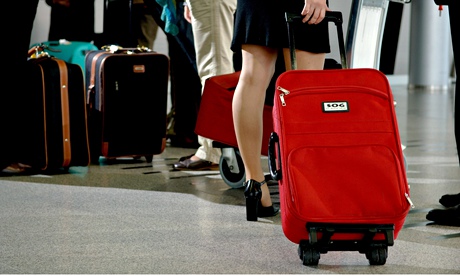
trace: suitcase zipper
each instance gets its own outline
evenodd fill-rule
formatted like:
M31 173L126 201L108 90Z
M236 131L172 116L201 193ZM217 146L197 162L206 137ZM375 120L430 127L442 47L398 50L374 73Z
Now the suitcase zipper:
M415 208L415 206L410 198L409 194L407 193L405 193L405 196L407 200L411 207L411 208Z
M340 91L347 91L355 93L360 92L358 93L362 93L371 94L388 100L388 96L383 93L378 92L380 91L375 91L375 89L367 89L360 87L350 86L346 86L348 87L344 87L340 88ZM276 89L280 91L279 97L280 97L281 104L282 106L286 106L287 104L285 98L287 95L291 93L291 91L284 88L278 85ZM311 87L307 88L298 88L293 90L296 94L296 96L298 91L300 92L308 90L308 91L321 89L323 91L329 92L331 91L330 87L329 89L324 87Z
M282 106L286 106L286 103L284 99L284 96L289 94L290 92L290 91L279 86L276 88L281 91L280 95L279 95L282 105Z

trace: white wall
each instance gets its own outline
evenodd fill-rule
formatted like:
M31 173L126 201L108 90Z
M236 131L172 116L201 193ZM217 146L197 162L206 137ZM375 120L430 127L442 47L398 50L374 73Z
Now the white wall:
M410 4L406 4L404 8L403 17L402 21L395 67L395 75L407 75L408 73L409 52L410 8ZM45 2L45 0L40 0L31 39L31 43L35 43L45 41L47 40L49 27L50 7ZM330 0L330 9L342 11L344 18L344 24L343 28L345 36L347 32L349 16L352 0ZM95 29L96 33L102 32L103 8L103 0L95 0ZM167 44L165 35L160 30L154 45L154 50L167 54ZM331 40L332 50L331 57L338 59L338 49L336 41L332 37L337 34L331 31ZM425 1L432 1L430 0L422 0Z

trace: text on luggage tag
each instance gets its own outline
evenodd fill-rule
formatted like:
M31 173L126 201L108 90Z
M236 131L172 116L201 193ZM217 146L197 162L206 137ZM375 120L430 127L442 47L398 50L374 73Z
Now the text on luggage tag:
M347 101L336 101L334 102L323 102L322 105L323 112L349 112L349 106Z
M136 73L145 73L145 65L133 65L133 72Z

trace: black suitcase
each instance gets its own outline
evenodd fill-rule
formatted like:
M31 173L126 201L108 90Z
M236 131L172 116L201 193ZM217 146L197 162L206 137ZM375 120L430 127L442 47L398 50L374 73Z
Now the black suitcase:
M88 166L90 161L85 90L85 84L81 67L50 56L45 53L40 53L43 55L28 59L29 71L27 82L28 88L24 93L22 111L26 113L29 119L25 124L28 140L23 149L25 153L21 158L21 162L30 165L34 169L49 171L61 169L67 169L72 166Z
M123 157L127 156L137 158L143 155L149 163L154 155L162 153L166 144L166 120L167 96L169 76L169 59L166 55L154 52L147 49L138 49L132 48L126 49L118 48L118 50L112 51L101 50L89 52L86 57L86 73L88 117L91 157L92 163L97 163L100 156L111 158Z

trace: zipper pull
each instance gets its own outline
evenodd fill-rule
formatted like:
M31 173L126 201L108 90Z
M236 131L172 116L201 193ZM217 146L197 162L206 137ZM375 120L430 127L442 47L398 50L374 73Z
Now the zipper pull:
M284 96L289 94L291 92L279 86L276 88L282 92L282 94L281 92L279 96L282 104L282 106L286 106L286 102L285 101Z
M284 98L284 94L280 94L279 96L282 104L282 106L286 106L286 104Z
M411 208L415 208L415 206L409 196L408 193L405 193L405 196L408 202L411 206Z

